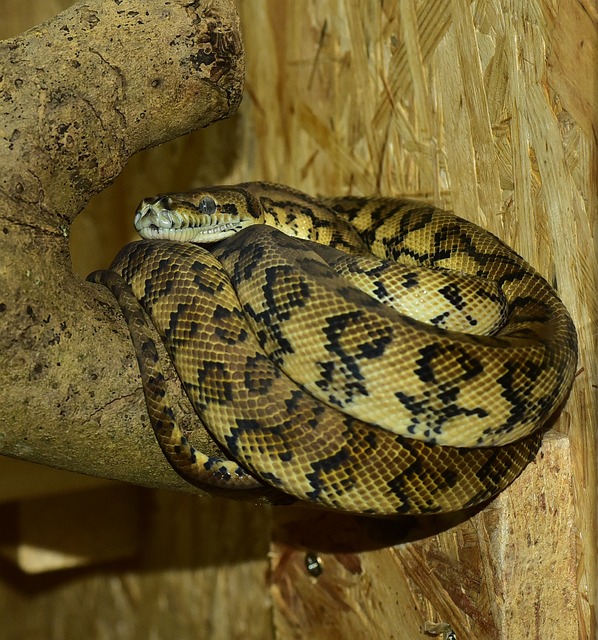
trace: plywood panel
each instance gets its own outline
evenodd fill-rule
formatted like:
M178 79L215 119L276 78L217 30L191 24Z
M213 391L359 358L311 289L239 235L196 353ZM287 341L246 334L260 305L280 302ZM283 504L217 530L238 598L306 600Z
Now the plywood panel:
M571 398L553 428L569 438L575 514L571 525L580 548L575 575L576 609L580 638L595 637L596 513L597 364L596 359L596 158L596 25L596 8L589 2L428 0L408 0L360 3L350 1L254 2L239 2L245 31L248 63L246 98L241 110L244 120L244 152L230 180L270 179L323 195L384 193L421 197L480 223L513 246L557 286L577 325L581 350L579 370ZM541 535L559 536L559 525L548 517Z

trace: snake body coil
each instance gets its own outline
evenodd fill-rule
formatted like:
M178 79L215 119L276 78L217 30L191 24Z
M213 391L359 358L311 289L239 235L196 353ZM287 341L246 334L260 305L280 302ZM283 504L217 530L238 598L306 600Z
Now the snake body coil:
M257 485L253 477L293 496L339 510L381 515L449 511L477 504L505 488L533 458L540 444L539 430L568 393L575 372L577 348L573 321L551 287L522 259L493 235L454 215L422 203L388 198L343 198L319 201L286 187L261 182L157 197L141 203L135 224L146 240L126 246L108 271L90 276L115 291L133 335L150 415L159 442L174 467L189 480L243 488ZM197 414L230 460L212 460L194 450L177 426L164 393L161 373L139 303L158 329ZM219 242L211 253L195 243Z

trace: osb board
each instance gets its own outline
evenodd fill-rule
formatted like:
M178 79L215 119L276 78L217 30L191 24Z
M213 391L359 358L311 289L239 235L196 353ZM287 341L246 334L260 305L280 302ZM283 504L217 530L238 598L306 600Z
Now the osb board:
M424 198L474 220L504 239L553 282L573 315L581 340L579 369L572 395L554 429L569 436L576 516L570 524L579 546L575 606L580 638L595 637L596 515L596 319L596 258L594 233L596 212L596 10L589 2L535 0L527 1L407 0L359 3L350 1L260 2L239 2L245 32L248 70L245 103L242 107L245 138L242 156L229 181L270 178L316 193L401 194ZM548 511L538 522L530 523L535 536L558 536L559 528ZM552 572L529 574L531 593L536 581L553 580ZM496 558L482 557L484 571L495 571ZM526 517L525 505L514 505L512 514ZM543 637L550 637L551 629L542 627ZM368 580L378 583L374 569ZM278 625L281 639L286 637L283 626Z
M579 638L595 638L596 512L596 260L594 238L596 203L596 8L587 0L388 0L365 2L344 0L239 0L247 49L246 98L238 117L136 157L110 189L94 199L73 230L73 260L81 274L108 263L118 247L132 237L129 218L138 199L156 191L185 189L203 183L264 179L282 181L318 194L367 193L405 194L425 198L482 224L508 242L557 285L577 324L581 346L580 369L572 396L555 428L569 436L575 503L574 531L578 544L576 619L580 620ZM82 619L95 628L90 637L115 637L109 634L121 624L123 639L175 630L179 638L197 637L198 630L223 618L256 637L267 637L265 567L264 548L233 565L226 558L244 548L247 523L260 521L262 513L232 502L225 508L236 515L210 531L210 501L193 502L193 508L160 510L150 526L160 529L149 553L151 567L81 575L81 581L46 580L25 585L14 574L5 571L0 588L0 617L20 611L12 638L21 637L22 623L44 622L54 629L77 628ZM409 595L401 611L401 629L420 629L424 608L410 609L418 597L417 585L409 581L414 547L406 545L397 551L381 547L376 561L358 558L370 584L385 584L391 568ZM12 10L37 22L69 2L1 1L3 30L12 24ZM199 563L187 556L170 565L164 554L180 534L187 542L177 548L178 558L212 543ZM549 510L537 523L537 533L554 541L558 533ZM185 604L172 615L177 624L167 628L159 613L179 596ZM481 554L481 561L490 573L497 558ZM254 532L257 546L267 539L265 527ZM472 532L453 536L465 545L474 539ZM514 504L512 518L525 512L525 506ZM345 581L331 587L342 598ZM431 572L434 560L433 542L427 557ZM93 604L96 593L103 594L101 609ZM384 618L388 605L381 601L379 615ZM46 16L34 14L40 6L49 9ZM356 560L343 559L352 571ZM241 596L248 609L237 609ZM169 521L178 533L173 539ZM151 623L142 621L149 610Z

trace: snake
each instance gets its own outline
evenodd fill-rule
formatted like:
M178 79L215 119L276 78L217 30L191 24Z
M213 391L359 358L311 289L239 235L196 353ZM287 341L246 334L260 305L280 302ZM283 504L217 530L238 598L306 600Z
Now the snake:
M453 213L416 200L384 196L317 198L283 185L253 182L158 195L141 201L134 222L142 239L123 248L108 270L94 272L87 279L108 287L118 301L133 340L151 423L158 442L171 466L195 486L230 489L234 494L268 488L282 496L335 511L377 516L432 514L466 509L487 501L508 486L536 456L550 418L563 405L572 386L577 360L577 339L573 320L553 287L519 255L494 235ZM158 332L201 424L218 444L221 456L198 451L175 419L151 327Z

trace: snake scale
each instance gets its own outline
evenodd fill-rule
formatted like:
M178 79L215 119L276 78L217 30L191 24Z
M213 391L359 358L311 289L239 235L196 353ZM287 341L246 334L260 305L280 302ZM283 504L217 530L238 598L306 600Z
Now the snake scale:
M349 197L319 200L285 186L262 183L247 183L147 198L139 206L134 223L144 240L125 246L108 271L91 273L90 279L108 286L116 295L132 335L143 380L148 409L158 442L174 468L190 482L244 490L268 485L298 499L341 511L379 515L437 513L476 505L507 487L534 457L541 443L541 428L565 398L573 381L577 358L576 332L569 314L550 285L501 240L464 219L421 202L383 197ZM148 327L148 316L158 330L199 419L223 450L223 458L211 458L195 450L178 426L166 393L160 363Z

